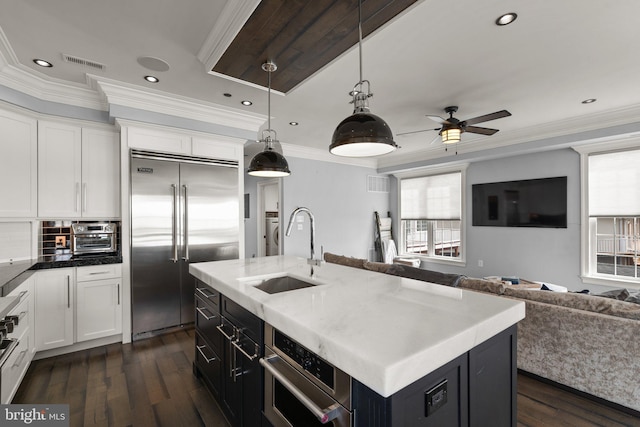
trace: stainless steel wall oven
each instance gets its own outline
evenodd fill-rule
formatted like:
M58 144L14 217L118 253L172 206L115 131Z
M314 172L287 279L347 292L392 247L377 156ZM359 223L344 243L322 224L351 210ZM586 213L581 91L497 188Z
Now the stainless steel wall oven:
M265 371L265 391L264 414L274 427L310 427L327 425L337 427L350 427L354 425L351 407L351 377L327 362L269 324L265 324L265 356L259 360Z

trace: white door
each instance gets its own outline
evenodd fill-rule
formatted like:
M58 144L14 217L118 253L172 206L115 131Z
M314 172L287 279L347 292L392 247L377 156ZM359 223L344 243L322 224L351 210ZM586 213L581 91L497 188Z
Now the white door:
M47 350L73 344L74 340L74 302L75 268L56 268L37 272L35 276L35 338L37 351Z
M35 217L37 213L37 123L35 119L10 112L0 111L0 134L2 138L0 145L0 181L2 185L0 189L0 217Z
M77 323L76 332L76 341L79 342L119 334L122 332L122 311L120 289L121 278L81 282L77 282L76 295L76 305L77 309L76 314Z
M56 218L80 218L81 212L81 127L45 121L39 121L38 126L38 213L39 217Z
M83 217L101 219L120 217L120 161L119 138L117 133L103 130L82 128L82 205L81 209Z

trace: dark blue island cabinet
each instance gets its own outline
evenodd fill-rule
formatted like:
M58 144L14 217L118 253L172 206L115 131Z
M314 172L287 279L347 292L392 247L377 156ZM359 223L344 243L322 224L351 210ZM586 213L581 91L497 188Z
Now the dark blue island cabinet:
M511 327L387 398L381 396L354 379L353 389L354 427L509 427L516 426L517 370L516 350L517 326Z
M194 373L205 385L219 403L227 419L233 427L262 427L263 385L263 371L258 361L263 353L263 321L237 304L201 282L196 282L195 300L196 320L196 333Z
M349 427L507 427L516 426L516 339L517 329L514 325L399 391L389 397L383 397L355 379L351 379L351 414L347 422ZM263 415L265 400L264 370L258 360L264 356L264 321L202 282L197 281L195 294L196 318L196 339L194 373L206 386L219 403L232 427L272 427ZM333 420L324 425L338 427ZM292 427L311 427L308 425L295 425Z

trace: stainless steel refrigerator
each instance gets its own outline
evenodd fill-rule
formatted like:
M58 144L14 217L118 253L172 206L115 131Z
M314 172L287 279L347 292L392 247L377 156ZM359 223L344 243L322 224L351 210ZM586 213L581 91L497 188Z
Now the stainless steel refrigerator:
M188 274L188 263L239 258L239 223L240 219L238 185L238 162L209 161L178 156L165 157L157 154L131 151L131 267L132 299L132 332L134 340L160 330L194 322L194 278Z

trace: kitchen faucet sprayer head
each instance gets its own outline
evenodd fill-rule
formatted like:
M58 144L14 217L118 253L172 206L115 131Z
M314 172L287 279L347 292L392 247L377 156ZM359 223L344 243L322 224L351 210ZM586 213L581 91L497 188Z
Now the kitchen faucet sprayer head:
M295 216L297 212L297 210L294 210L290 216L290 217L286 231L285 235L289 237L293 226Z

